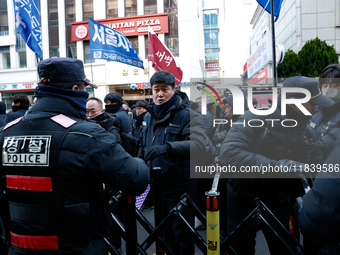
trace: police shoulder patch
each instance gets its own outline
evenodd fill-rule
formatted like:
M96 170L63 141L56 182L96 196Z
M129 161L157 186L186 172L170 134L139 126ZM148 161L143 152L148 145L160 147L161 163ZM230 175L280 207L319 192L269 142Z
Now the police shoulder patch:
M10 127L20 122L23 117L24 116L20 117L8 123L7 124L3 129L4 130L5 130Z
M76 121L62 114L58 114L60 115L57 115L51 118L51 120L52 120L58 124L64 127L64 128L68 128L72 126L72 125L76 123Z

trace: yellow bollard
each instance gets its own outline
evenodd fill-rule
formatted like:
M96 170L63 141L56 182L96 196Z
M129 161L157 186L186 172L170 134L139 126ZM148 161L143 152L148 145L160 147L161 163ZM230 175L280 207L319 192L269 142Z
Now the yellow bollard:
M219 192L215 190L211 190L211 191L205 193L207 197L206 198L206 217L207 227L206 225L207 233L207 254L210 255L220 255L220 224L219 211L220 207L219 202L219 197L220 193Z

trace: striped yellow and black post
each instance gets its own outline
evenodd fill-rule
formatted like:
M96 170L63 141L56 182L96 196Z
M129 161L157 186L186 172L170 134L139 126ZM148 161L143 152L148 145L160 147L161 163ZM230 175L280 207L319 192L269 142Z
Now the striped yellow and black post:
M220 193L217 191L217 187L219 178L219 174L216 174L214 180L212 190L205 193L206 197L206 217L207 227L206 225L207 233L207 255L220 255L220 219L219 215L220 205L219 197Z

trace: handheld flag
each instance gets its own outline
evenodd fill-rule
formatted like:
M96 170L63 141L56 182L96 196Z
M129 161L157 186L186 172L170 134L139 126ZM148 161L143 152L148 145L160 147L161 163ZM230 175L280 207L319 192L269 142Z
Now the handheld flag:
M41 27L39 9L39 0L28 0L24 1L20 0L14 0L15 18L15 23L17 31L22 37L31 50L35 52L40 59L42 59L42 46Z
M132 46L128 39L121 33L111 28L101 24L89 18L90 44L90 53L92 59L104 59L112 61L115 61L130 65L144 69L143 64L143 60L139 56Z
M175 83L178 87L181 82L183 76L183 72L179 66L176 62L170 50L161 42L157 36L153 31L149 29L148 35L149 39L148 46L148 61L152 61L152 67L158 71L163 71L161 70L167 71L171 73L175 76Z
M275 23L279 17L281 7L282 3L285 0L273 0L274 5L274 9ZM271 5L270 1L272 0L257 0L257 1L267 12L271 14Z

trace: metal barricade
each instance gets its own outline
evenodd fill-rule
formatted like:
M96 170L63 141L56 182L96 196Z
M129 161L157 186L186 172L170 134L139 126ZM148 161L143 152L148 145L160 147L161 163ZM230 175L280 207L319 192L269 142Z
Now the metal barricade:
M273 243L285 254L300 255L303 249L296 238L292 235L285 228L261 200L255 199L255 208L228 237L221 236L220 231L220 219L219 215L220 205L219 197L220 193L217 190L219 178L219 174L216 174L213 182L212 189L206 193L206 207L207 219L187 193L183 194L178 204L163 218L162 205L162 195L161 168L153 170L155 189L155 227L149 222L139 210L135 208L133 197L127 195L124 201L126 210L125 214L129 216L125 228L116 217L112 214L115 223L118 228L121 235L126 240L126 255L132 255L139 254L146 255L152 243L156 242L156 254L176 255L172 249L163 238L163 232L167 228L175 221L183 227L191 237L196 245L204 254L211 255L220 254L220 251L225 251L231 255L237 255L236 251L232 248L233 243L255 223L259 227L270 240ZM207 243L202 237L188 222L182 212L184 208L191 210L200 221L207 226ZM140 245L137 241L136 219L140 224L148 233L149 235ZM118 254L116 250L112 247L113 249L109 248L112 254Z

